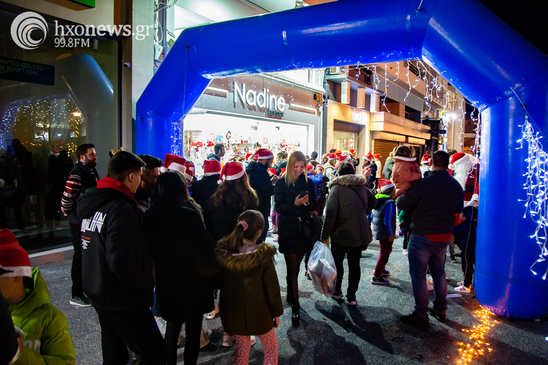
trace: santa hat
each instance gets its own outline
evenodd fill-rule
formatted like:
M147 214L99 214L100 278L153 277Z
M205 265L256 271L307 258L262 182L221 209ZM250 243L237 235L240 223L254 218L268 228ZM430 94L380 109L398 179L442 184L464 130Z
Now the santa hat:
M184 176L187 180L192 181L195 174L195 167L193 163L191 162L185 162L185 170L183 173Z
M172 154L168 153L165 157L164 162L164 166L160 168L161 173L162 172L173 171L178 171L184 174L186 169L185 164L186 164L186 160L184 158L177 155Z
M376 159L380 159L381 157L381 155L379 154L375 154L374 157Z
M364 154L363 159L368 161L372 161L372 159L369 155L365 155Z
M257 150L253 158L256 161L260 160L264 160L273 159L274 157L273 153L269 150L264 148L260 148L262 149Z
M219 161L217 160L205 160L203 164L204 170L204 176L208 176L220 174L221 172L221 165Z
M253 154L251 153L247 153L245 159L247 162ZM256 160L254 156L253 155L253 160Z
M311 173L311 172L314 168L315 167L311 164L307 164L307 172L310 173Z
M355 150L354 149L350 149L349 151L351 155L352 153L352 156L355 152Z
M238 162L229 162L224 165L224 166L221 172L220 180L223 181L223 176L226 181L236 180L240 178L244 175L245 172L242 164Z
M271 168L268 169L269 172L273 175L277 175L277 173L276 169L275 169L271 167Z
M336 159L336 155L333 153L329 153L327 156L328 160L334 160Z
M431 162L431 158L430 154L426 153L426 155L425 153L421 159L421 164L429 164Z
M341 154L337 157L339 158L339 162L341 163L345 163L350 161L350 155L345 154Z
M31 277L31 265L29 257L25 250L20 246L16 238L9 229L0 229L0 269L1 267L0 275L4 277L17 277L22 276L27 277Z
M464 157L465 155L465 153L460 152L453 154L451 157L450 163L453 164L457 161Z
M383 192L394 187L394 185L391 180L383 179L378 179L378 185L382 193Z

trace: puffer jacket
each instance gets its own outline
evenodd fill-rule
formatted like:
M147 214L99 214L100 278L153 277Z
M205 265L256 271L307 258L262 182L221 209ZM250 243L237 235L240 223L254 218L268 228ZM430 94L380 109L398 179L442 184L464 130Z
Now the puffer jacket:
M14 364L18 365L29 364L75 364L75 353L71 336L68 330L68 324L64 314L51 304L48 290L45 282L38 268L32 268L32 287L26 289L26 297L21 303L14 304L9 307L14 325L21 329L25 333L22 339L24 344L22 352Z
M273 319L283 314L283 307L280 294L280 288L273 259L276 253L275 247L265 243L258 245L255 251L248 253L236 253L228 252L225 248L227 239L223 239L218 243L215 253L218 262L224 270L223 280L219 303L221 314L221 320L225 331L239 335L261 335L270 331L273 327Z
M323 240L331 237L332 242L342 245L352 247L367 246L372 240L372 234L370 224L367 218L376 204L376 200L372 193L366 188L366 178L358 175L344 175L339 177L334 178L328 185L330 189L324 213L325 219L321 236Z
M420 179L422 176L419 165L418 164L416 158L408 158L400 156L394 156L394 165L392 173L392 179L391 179L395 186L395 196L398 197L411 187L412 183L413 182Z
M334 174L334 166L329 162L327 162L323 165L324 169L324 176L325 176L330 180L331 180L335 177Z

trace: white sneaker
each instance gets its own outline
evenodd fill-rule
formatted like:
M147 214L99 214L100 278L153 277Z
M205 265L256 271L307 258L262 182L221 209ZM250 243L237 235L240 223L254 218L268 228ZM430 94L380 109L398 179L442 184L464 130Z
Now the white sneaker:
M466 293L470 293L471 291L470 287L467 287L463 285L456 287L453 289L457 292Z
M256 344L256 340L255 336L250 336L250 340L251 346L254 346Z
M229 334L225 332L223 335L223 339L222 344L223 347L231 347L234 341L234 336Z
M402 253L404 256L408 256L408 250L407 249L403 249L402 252Z
M457 281L457 286L463 286L464 285L464 281L459 281L458 283Z

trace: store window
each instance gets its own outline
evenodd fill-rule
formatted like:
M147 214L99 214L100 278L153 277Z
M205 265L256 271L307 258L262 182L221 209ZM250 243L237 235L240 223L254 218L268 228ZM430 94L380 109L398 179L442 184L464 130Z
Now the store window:
M11 6L0 5L0 32L3 36L3 53L0 59L0 186L0 227L11 229L24 248L31 252L35 249L60 245L70 241L70 233L67 220L60 212L60 202L66 178L76 160L74 154L76 147L83 143L95 143L98 156L98 170L101 177L105 176L109 149L118 147L119 101L119 41L108 37L60 37L56 32L56 26L67 22L42 16L46 22L28 35L31 40L38 40L36 47L26 47L25 43L17 42L11 31L12 24L24 10L16 10Z
M222 143L227 146L226 153L221 162L245 159L247 154L255 152L259 148L268 148L276 155L281 149L290 153L297 150L309 155L310 136L314 136L313 126L280 121L266 121L266 120L205 113L206 114L189 114L184 120L183 142L184 156L187 160L193 161L196 167L196 175L200 177L203 173L202 163L212 151L215 143Z
M334 131L334 148L343 151L347 151L351 149L356 149L357 139L357 133L349 132Z

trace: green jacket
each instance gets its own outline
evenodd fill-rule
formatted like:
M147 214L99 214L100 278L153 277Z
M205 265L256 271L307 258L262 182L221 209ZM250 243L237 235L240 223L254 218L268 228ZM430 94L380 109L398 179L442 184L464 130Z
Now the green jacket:
M42 364L75 364L75 353L71 336L68 330L68 324L64 314L51 304L47 287L38 268L32 268L32 283L31 288L26 288L27 296L21 303L12 305L9 308L14 325L20 328L25 334L23 338L23 350L19 358L14 364L31 364L35 365Z
M258 245L256 250L250 253L242 254L233 254L225 250L226 237L219 242L215 252L217 260L224 270L224 276L220 294L220 305L221 319L225 332L241 335L261 335L270 331L273 327L273 319L283 314L283 307L280 294L280 289L273 259L276 253L274 246L265 243Z

